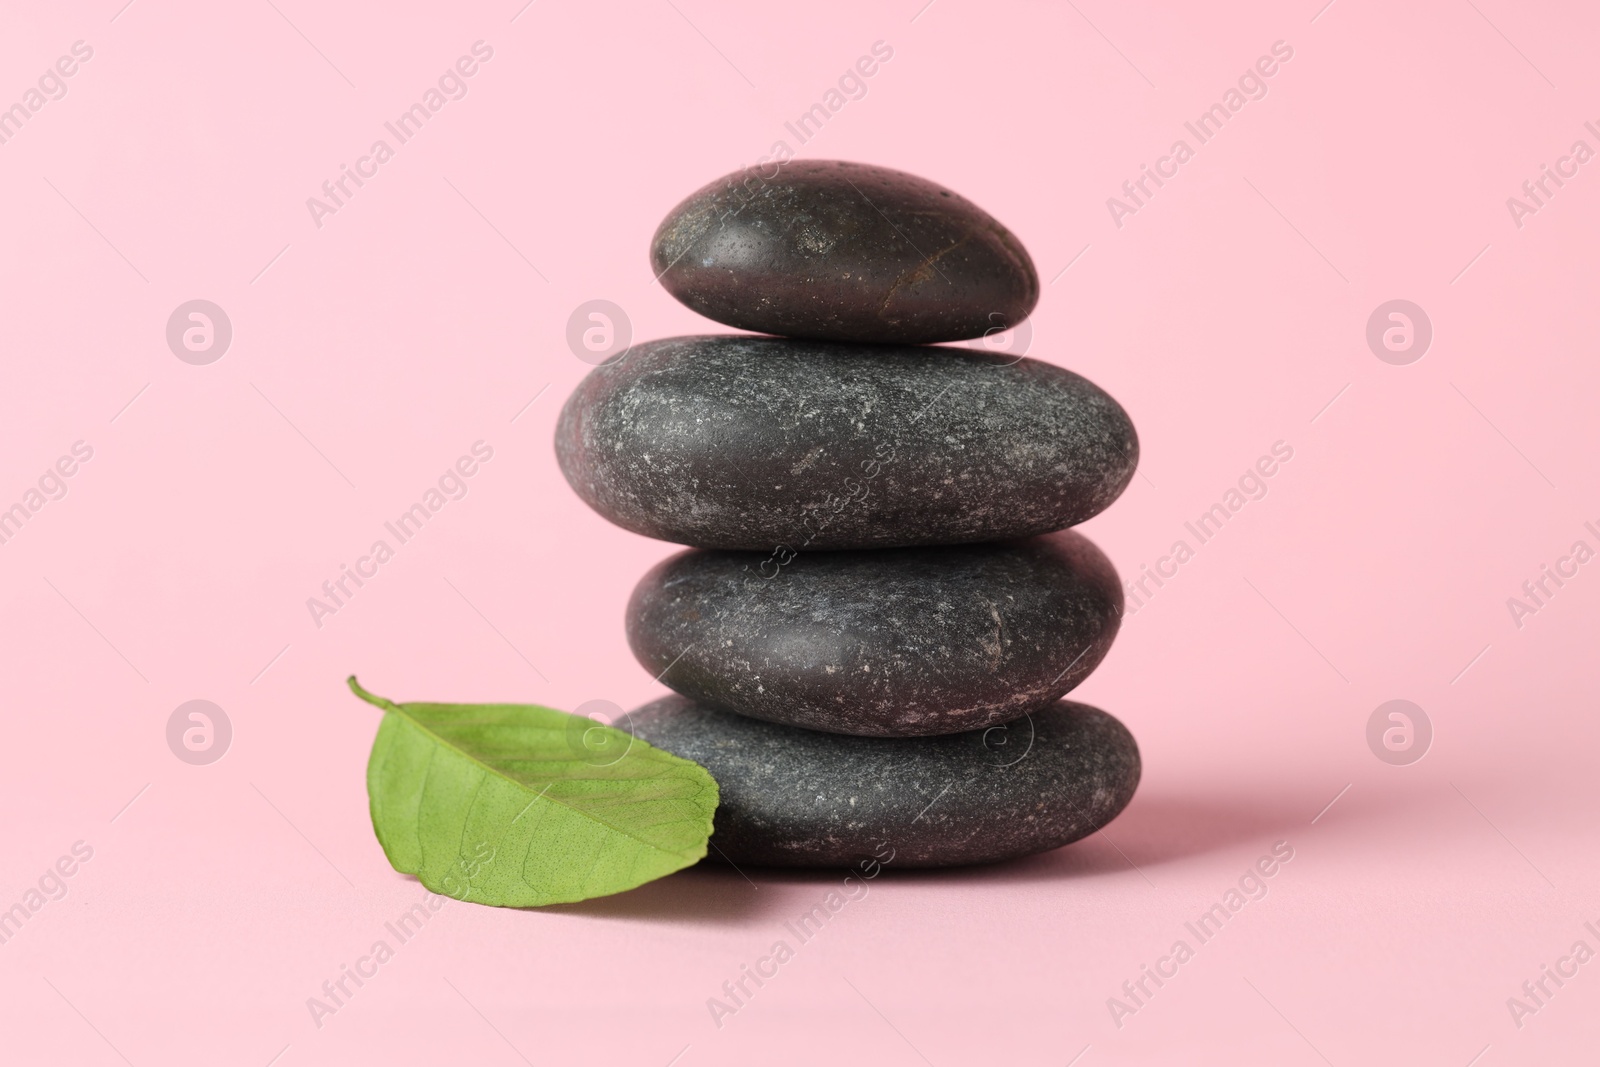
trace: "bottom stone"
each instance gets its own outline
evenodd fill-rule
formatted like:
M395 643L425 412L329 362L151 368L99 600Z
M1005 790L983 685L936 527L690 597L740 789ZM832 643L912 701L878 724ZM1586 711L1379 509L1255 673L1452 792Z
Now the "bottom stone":
M1095 708L1066 700L1005 724L953 735L913 738L878 738L838 735L775 724L713 709L673 694L634 711L630 728L639 739L704 766L718 782L721 797L709 856L739 864L798 867L843 867L875 862L894 867L942 867L998 861L1046 851L1082 838L1112 820L1130 801L1140 778L1140 759L1134 738L1118 720Z

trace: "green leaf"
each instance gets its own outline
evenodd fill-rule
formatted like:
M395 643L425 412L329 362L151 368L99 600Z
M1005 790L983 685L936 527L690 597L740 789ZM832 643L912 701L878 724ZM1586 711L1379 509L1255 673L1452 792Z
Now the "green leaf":
M621 892L694 864L705 855L719 794L716 782L702 767L583 717L535 705L397 704L368 692L351 676L347 681L355 695L385 711L369 760L367 781L374 831L394 869L415 875L430 891L482 904L523 907L576 901Z

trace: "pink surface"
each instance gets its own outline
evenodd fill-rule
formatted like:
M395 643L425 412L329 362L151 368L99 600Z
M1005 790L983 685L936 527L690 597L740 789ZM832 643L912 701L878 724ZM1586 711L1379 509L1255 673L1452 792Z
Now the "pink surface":
M0 391L0 506L20 501L77 441L93 451L0 549L6 740L0 755L0 908L21 901L61 856L73 874L0 949L0 1042L6 1062L173 1064L532 1063L661 1064L1577 1063L1594 1061L1600 965L1569 956L1576 941L1600 951L1595 635L1600 563L1559 562L1578 540L1599 549L1594 273L1600 164L1561 163L1579 139L1599 150L1594 8L1561 3L1233 3L1219 13L1104 4L818 4L470 2L423 8L105 0L9 13L0 42L0 102L20 101L78 40L93 50L0 146L6 387ZM305 1004L422 893L386 865L367 820L362 768L378 719L342 688L347 672L395 699L643 702L660 692L625 649L620 614L635 578L672 549L607 526L567 490L551 455L552 420L586 366L566 348L568 314L597 297L625 307L637 339L711 329L651 282L646 242L667 209L711 178L769 155L780 138L798 155L880 162L945 182L991 210L1028 243L1045 283L1031 353L1087 374L1127 406L1143 438L1142 477L1086 530L1133 579L1281 440L1294 456L1131 616L1105 665L1076 693L1127 722L1146 757L1140 794L1102 836L1008 867L878 878L719 1028L706 1004L827 893L837 876L694 870L616 898L531 913L448 904L319 1029ZM494 458L336 614L314 623L305 603L480 440ZM1368 349L1368 315L1395 298L1426 309L1434 339L1421 360L1394 366ZM234 735L220 762L190 766L168 749L168 717L196 698L224 708ZM1368 717L1395 698L1421 706L1434 734L1422 761L1391 766L1368 749ZM164 334L174 308L213 300L232 320L232 346L208 366L176 359ZM416 136L401 146L384 129L480 40L494 51ZM806 145L786 129L879 40L894 54ZM1294 856L1204 945L1186 929L1280 841ZM1206 144L1185 129L1281 40L1294 52ZM396 150L319 228L305 202L382 137ZM1194 154L1130 215L1106 204L1183 137ZM1194 954L1135 1001L1124 991L1181 939ZM1545 163L1569 173L1530 213L1507 207ZM1570 573L1530 614L1507 607L1547 564Z

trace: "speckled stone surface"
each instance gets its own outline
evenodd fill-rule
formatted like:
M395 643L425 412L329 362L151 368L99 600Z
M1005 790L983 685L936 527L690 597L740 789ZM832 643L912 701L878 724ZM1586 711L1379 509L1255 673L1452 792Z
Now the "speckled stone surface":
M974 542L1033 535L1080 523L1112 503L1132 478L1140 449L1131 421L1116 401L1087 379L1047 363L952 348L856 345L741 336L691 336L641 343L615 364L597 367L580 383L563 408L556 431L556 454L567 479L579 496L616 525L655 538L704 547L760 550L862 548Z
M1124 596L1112 565L1089 540L1070 530L1022 541L861 552L809 552L788 559L747 552L689 550L661 562L640 581L627 608L628 641L640 663L667 686L697 701L769 721L846 734L905 737L952 733L992 725L1055 702L1102 661L1120 625Z
M637 738L703 765L719 783L720 797L709 856L741 865L843 867L875 859L890 868L952 866L996 861L1050 850L1083 837L1109 822L1129 803L1140 778L1140 757L1133 737L1117 719L1091 706L1064 701L1002 726L941 737L906 739L851 738L762 722L669 696L633 712L630 725Z
M764 172L742 171L712 182L676 207L658 228L651 245L651 265L665 287L685 305L714 320L743 329L810 339L915 344L968 339L1021 323L1038 301L1039 283L1032 261L1018 239L984 210L952 191L910 174L870 165L829 161L794 161Z

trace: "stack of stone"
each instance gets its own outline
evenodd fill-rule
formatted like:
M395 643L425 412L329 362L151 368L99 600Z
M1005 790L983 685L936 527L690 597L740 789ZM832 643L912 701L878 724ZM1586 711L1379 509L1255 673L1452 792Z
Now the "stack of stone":
M637 586L626 614L629 642L642 665L677 693L632 713L635 735L708 768L721 787L712 852L737 864L838 867L892 856L895 866L941 866L1001 860L1062 846L1106 824L1129 802L1141 773L1137 748L1125 726L1100 710L1060 699L1100 663L1118 628L1124 599L1114 568L1092 543L1067 528L1105 509L1132 479L1139 445L1127 413L1093 382L1051 364L979 347L931 347L1019 326L1038 300L1037 274L1021 242L978 206L932 183L898 171L841 162L790 162L773 178L733 174L690 196L661 223L650 253L661 282L685 305L723 324L763 334L689 336L644 343L587 376L564 407L557 431L557 455L568 482L600 515L633 532L694 547L659 564Z

